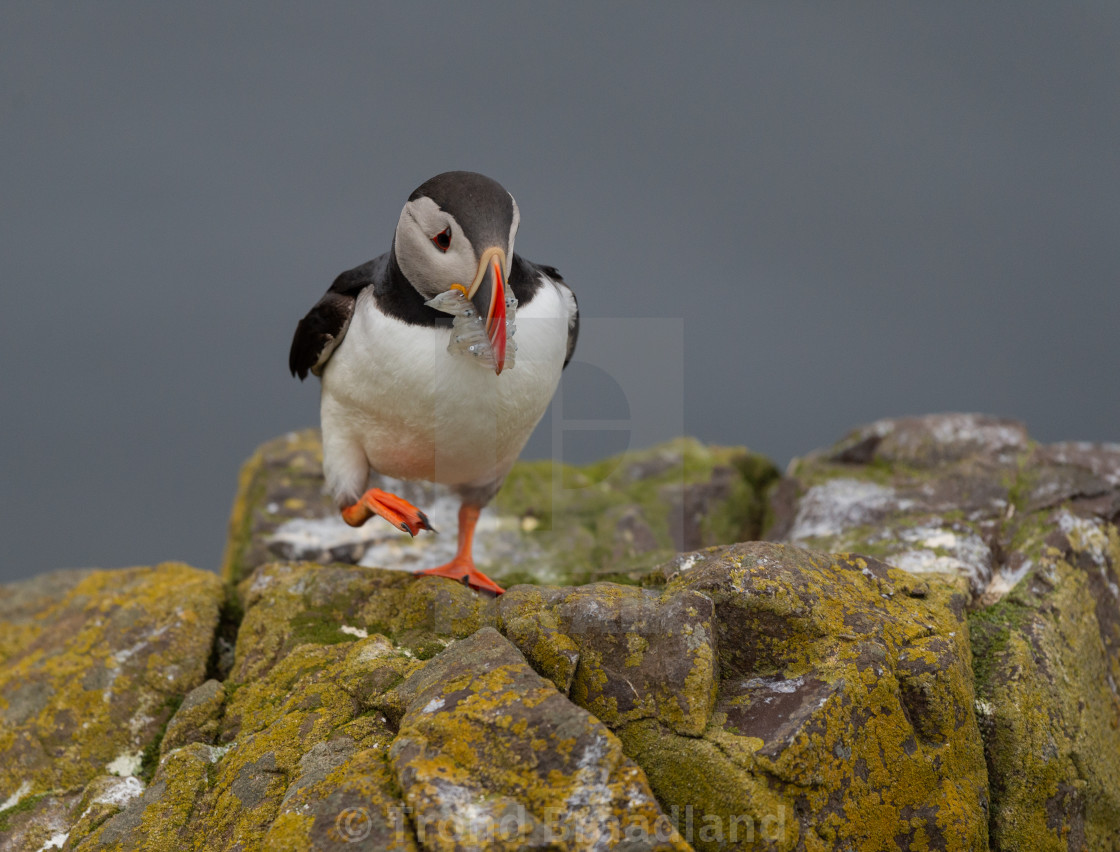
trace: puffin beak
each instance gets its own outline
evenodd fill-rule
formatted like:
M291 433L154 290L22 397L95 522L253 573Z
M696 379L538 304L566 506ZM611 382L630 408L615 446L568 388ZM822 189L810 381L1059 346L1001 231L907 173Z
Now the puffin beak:
M501 248L492 248L483 253L473 285L468 295L481 316L485 316L485 325L495 359L495 372L500 375L504 367L506 356L507 330L506 289L504 266L505 254Z

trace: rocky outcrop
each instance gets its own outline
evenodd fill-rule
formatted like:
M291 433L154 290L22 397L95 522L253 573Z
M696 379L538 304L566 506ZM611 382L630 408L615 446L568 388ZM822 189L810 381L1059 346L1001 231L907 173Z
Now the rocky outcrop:
M1034 444L1018 423L973 415L947 415L873 423L834 446L795 462L777 492L774 536L814 547L869 553L923 577L924 572L950 572L968 581L973 597L969 620L977 698L976 711L984 737L990 779L992 848L1002 850L1120 849L1120 578L1120 445Z
M957 415L878 423L795 463L764 505L773 468L743 450L707 449L685 441L578 470L531 464L519 468L484 531L490 571L506 580L540 576L494 600L447 580L334 560L370 561L415 547L387 527L367 540L335 537L322 499L313 432L266 444L244 470L222 582L184 566L60 574L6 588L0 599L0 780L0 849L434 849L1109 850L1119 846L1120 537L1120 446L1036 445L1012 422ZM732 542L758 535L768 510L774 542ZM440 559L439 551L420 548L403 562Z

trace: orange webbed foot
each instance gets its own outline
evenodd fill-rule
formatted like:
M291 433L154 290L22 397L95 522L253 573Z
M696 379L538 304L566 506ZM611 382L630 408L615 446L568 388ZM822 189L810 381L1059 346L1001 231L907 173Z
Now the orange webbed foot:
M351 526L358 527L375 515L379 515L397 527L413 536L425 529L435 531L425 514L411 503L393 494L375 488L369 490L355 503L342 509L341 514L344 521Z
M464 583L473 589L491 593L497 596L504 593L504 589L484 574L475 568L472 559L458 556L448 563L437 567L416 572L419 575L440 576Z

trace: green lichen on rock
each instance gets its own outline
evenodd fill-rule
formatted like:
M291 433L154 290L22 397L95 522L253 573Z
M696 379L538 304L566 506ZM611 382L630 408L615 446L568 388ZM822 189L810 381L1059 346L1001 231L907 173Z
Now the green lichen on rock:
M788 546L756 543L714 548L678 557L660 569L661 584L643 588L600 583L574 588L514 587L497 602L497 625L539 672L618 734L626 753L643 767L663 809L696 848L857 849L986 849L986 765L975 717L966 608L969 584L954 575L917 577L863 556L819 554Z
M268 535L282 518L323 516L333 508L322 493L322 449L318 430L304 430L279 437L261 446L243 466L239 476L238 490L232 509L222 574L227 583L236 585L248 576L256 566L277 558L268 548Z
M349 649L344 645L321 645L303 644L292 650L265 678L237 690L231 698L220 740L237 744L221 758L202 805L206 815L206 833L215 837L263 837L275 821L287 790L299 776L300 762L313 747L328 740L355 718L355 702L335 676Z
M766 511L759 497L777 473L755 455L682 441L579 468L532 462L518 466L479 533L492 573L532 580L493 600L448 580L347 563L380 555L392 566L414 568L417 549L390 529L346 529L322 495L317 433L292 434L263 447L245 469L231 527L225 583L178 565L118 572L68 572L4 589L0 604L0 797L16 805L0 813L0 848L99 850L576 849L617 849L984 850L1023 850L1120 849L1120 464L1120 446L1034 444L1017 424L970 414L879 422L793 464ZM766 522L773 534L818 546L755 542L682 551L757 534ZM416 540L453 548L448 531ZM131 775L143 749L151 775Z
M757 537L766 507L764 494L779 474L770 462L742 448L707 447L691 439L681 439L646 450L630 452L582 468L538 460L518 463L480 522L474 543L478 566L507 586L517 583L575 583L604 578L633 583L652 567L681 550ZM445 561L453 554L458 501L443 488L391 480L382 484L428 511L441 535L423 534L412 541L377 518L358 530L346 527L323 494L319 432L310 430L282 437L261 447L243 467L223 572L230 582L240 583L261 565L276 560L343 561L413 570Z
M1120 845L1120 694L1115 686L1120 680L1120 596L1117 592L1120 538L1115 526L1058 510L1045 540L1022 543L1033 565L1023 581L997 605L974 613L972 621L976 654L977 712L984 732L991 777L993 847L1011 850L1115 849Z
M787 803L781 795L770 790L764 782L735 764L723 752L720 744L707 737L683 737L650 719L627 724L617 732L627 754L643 767L659 800L674 819L675 824L697 849L752 849L795 848L799 832Z
M361 749L351 736L344 734L313 747L300 762L300 773L284 800L280 811L263 840L264 848L278 852L300 852L354 848L385 850L389 852L415 852L419 849L383 746Z
M696 848L868 848L984 849L985 840L986 769L973 709L968 633L964 615L968 583L956 578L915 577L863 557L832 557L778 545L758 544L713 549L677 558L652 575L654 583L644 588L607 583L578 587L517 586L493 602L446 581L372 569L284 562L262 567L242 586L247 607L234 672L239 680L222 739L243 740L245 719L268 721L280 711L276 696L293 695L301 678L322 667L317 656L355 641L339 627L379 633L379 647L398 661L367 688L363 712L378 711L402 731L420 693L437 702L455 678L447 669L452 650L488 624L499 628L555 690L614 729L625 753L643 768L660 805ZM281 820L299 839L308 836L310 823L295 813ZM438 765L456 753L449 732L431 752ZM411 759L392 763L396 774L410 772ZM429 663L418 659L428 646L441 649ZM291 766L297 753L278 759L276 767ZM443 777L465 781L449 764ZM520 786L507 805L528 795ZM474 766L468 750L457 759Z
M172 717L176 715L183 701L183 696L173 695L165 698L163 710L161 714L166 720L142 751L139 768L137 776L146 782L150 781L158 763L166 733L167 727Z
M209 744L215 743L226 698L224 684L211 678L188 693L176 709L169 721L160 742L157 757L165 756L171 751L195 742Z
M424 848L437 850L549 848L567 850L615 848L624 841L651 851L689 848L673 833L650 791L642 770L624 755L618 739L596 718L568 702L551 683L536 674L512 645L489 627L455 644L397 687L391 705L403 709L390 757Z
M249 682L259 677L294 648L302 644L330 644L350 642L358 635L379 633L391 638L419 658L430 657L444 648L452 639L467 636L487 622L494 605L463 585L433 577L416 578L406 572L337 564L323 566L306 563L274 563L261 566L240 586L246 612L239 631L231 680L235 683Z
M17 820L22 815L35 811L42 800L50 796L50 792L45 792L34 795L26 796L20 799L12 805L0 811L0 832L7 833L13 829L13 821Z
M71 848L78 850L152 850L200 848L185 842L186 828L206 788L208 771L212 762L211 747L196 743L173 752L163 759L152 782L139 797L132 798L119 810L84 836L78 832L70 839Z
M950 593L932 594L910 575L865 557L822 554L758 542L700 553L685 571L673 565L667 591L702 593L712 600L721 680L716 706L700 740L688 740L660 725L633 723L619 732L629 752L645 768L663 806L675 806L680 813L713 814L714 840L692 839L697 848L862 849L926 848L933 849L985 849L986 772L974 716L967 626ZM736 816L741 837L750 829L756 844L726 845Z
M123 771L155 740L170 715L175 702L204 679L222 597L221 583L215 575L169 562L153 568L87 572L63 577L58 597L30 599L14 584L10 598L29 604L18 611L9 608L5 616L5 653L0 669L0 799L7 799L24 785L31 794L53 789L81 788L94 777L119 765Z
M969 620L978 715L990 776L992 848L999 850L1113 849L1120 845L1120 782L1120 597L1114 523L1120 516L1120 446L1079 444L1037 445L1018 423L973 415L942 415L870 424L829 449L791 463L791 474L775 492L775 536L826 548L859 550L912 570L949 569L970 580Z
M517 586L498 600L499 626L535 666L576 702L613 728L637 719L656 718L675 731L694 737L702 732L714 705L717 679L711 600L699 593L640 588L609 583L598 583L581 587L557 589ZM543 626L536 632L525 628L530 621Z
M224 688L224 702L213 685L192 692L167 730L198 736L212 724L213 710L222 716L213 743L194 741L164 751L152 782L142 793L77 828L73 849L218 849L477 848L440 845L453 816L476 814L492 805L501 780L512 808L498 816L518 819L531 812L539 827L569 831L576 841L550 834L551 849L582 849L580 832L599 830L627 832L656 823L661 814L639 768L628 760L608 730L534 673L513 646L486 628L455 642L426 662L382 635L348 636L346 641L303 641L254 671L252 678ZM486 752L491 775L475 773L475 786L457 792L417 780L422 764L411 758L420 736L434 738L439 730L441 761L466 756L460 774L475 765L468 750L478 747ZM330 567L300 565L290 574L278 573L248 598L248 614L277 602L272 585L313 583L319 571L329 575ZM420 691L453 689L465 679L475 684L476 700L440 715ZM661 843L653 834L641 849L688 849L680 840ZM490 657L480 643L498 647L504 662L497 668L483 664ZM521 765L522 748L531 748L535 759ZM603 789L612 790L607 807L602 804ZM500 760L501 748L515 749ZM411 625L417 615L402 616Z
M495 501L499 511L532 527L532 539L545 556L536 564L525 562L505 575L512 581L577 583L599 578L630 582L677 552L757 537L761 532L766 490L777 478L777 470L770 462L742 448L710 447L691 439L680 439L646 450L634 451L580 468L546 461L520 463L512 472Z
M117 776L103 775L95 778L82 790L78 803L71 808L71 817L67 838L71 848L76 847L80 841L95 831L109 819L121 811L128 801L142 794L144 790L144 783L134 776Z
M48 848L52 844L57 848L60 842L64 841L73 820L74 807L79 798L80 790L52 791L29 796L22 799L16 804L0 811L0 850L16 852L34 852Z
M502 633L520 649L538 673L552 681L559 691L568 696L580 657L580 649L576 642L562 632L554 614L543 605L542 587L521 586L511 590L508 602L504 598L500 610L499 622ZM516 611L522 608L527 609L524 613ZM516 602L512 607L509 602Z
M164 753L151 786L87 839L81 848L206 849L326 848L339 813L333 806L346 797L332 781L347 783L356 797L379 760L383 763L392 735L382 716L370 713L373 697L418 664L397 651L381 636L340 643L299 645L251 683L241 685L228 697L215 745L195 741ZM333 842L343 842L336 832Z
M857 430L831 448L814 452L791 463L789 475L774 492L775 521L767 536L824 551L865 553L915 573L956 573L968 578L977 597L989 587L1000 565L990 545L1024 488L1020 478L1035 446L1019 423L973 415L944 415L935 417L880 421Z

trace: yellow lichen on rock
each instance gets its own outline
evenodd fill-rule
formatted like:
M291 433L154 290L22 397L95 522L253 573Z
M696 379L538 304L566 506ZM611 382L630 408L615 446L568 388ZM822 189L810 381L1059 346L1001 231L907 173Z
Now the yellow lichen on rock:
M978 670L978 709L992 772L993 808L992 839L1001 849L1064 850L1070 848L1111 849L1120 844L1120 689L1120 594L1116 589L1117 568L1120 564L1120 534L1114 526L1060 511L1053 526L1066 531L1062 536L1042 529L1018 543L1037 563L1033 580L1015 588L1003 602L973 619L985 665Z
M237 492L232 509L222 571L223 580L232 585L238 584L259 565L275 558L269 551L266 532L274 527L270 503L275 502L278 508L283 508L289 517L307 517L324 516L334 509L322 494L322 450L319 429L307 429L282 436L262 445L242 467L239 475ZM288 502L297 499L298 505Z
M550 676L559 669L564 675L553 680L579 704L613 728L642 718L656 718L683 734L697 736L703 729L714 705L716 680L711 601L699 594L599 583L581 587L537 590L522 586L508 592L497 603L498 625L538 670ZM527 628L527 623L547 624L547 631Z
M399 732L390 754L421 844L432 850L549 848L571 850L614 847L624 839L641 840L641 849L688 849L657 806L641 770L624 756L620 742L594 717L569 703L550 682L534 673L514 647L491 628L485 628L450 648L396 688L392 706L403 708ZM542 747L530 749L527 734L529 730Z
M708 551L669 583L668 590L701 592L713 601L721 677L718 702L703 736L715 749L674 739L666 745L663 731L637 727L623 731L623 740L648 773L662 803L701 812L713 810L726 827L734 814L747 815L757 832L767 823L766 849L826 848L845 843L861 849L887 849L929 841L932 848L985 849L984 802L986 774L979 734L972 713L971 675L966 622L945 600L912 598L904 591L912 583L907 574L859 556L828 556L785 546L755 543ZM722 842L693 839L698 848L726 848L726 831ZM714 785L703 778L735 779L734 783Z
M772 500L777 512L769 536L828 550L858 550L914 572L949 571L968 584L969 594L950 608L967 608L977 717L989 771L990 843L999 852L1046 850L1111 850L1120 848L1120 579L1116 521L1120 516L1120 445L1076 443L1036 445L1019 423L975 414L948 414L880 421L861 428L836 445L794 461ZM915 731L932 734L957 714L958 697L939 688L948 682L936 666L946 650L932 639L914 644L900 658L911 672L898 685L914 708ZM934 598L942 584L914 579L912 593ZM937 837L922 839L936 847Z
M6 798L26 783L31 794L51 789L80 788L111 765L139 769L139 754L157 738L175 702L203 681L224 593L217 576L173 562L154 567L85 573L54 600L18 617L19 633L9 642L0 670L0 797Z
M332 644L302 643L257 679L236 688L228 699L216 743L190 743L165 754L146 793L108 821L79 848L116 848L178 849L311 849L330 842L344 842L346 802L357 802L369 812L377 801L404 817L399 800L386 780L386 757L393 734L380 714L370 712L368 703L381 685L393 683L418 664L387 646L383 636ZM382 848L415 848L406 841L402 846ZM371 795L380 789L380 801Z
M1120 447L1036 446L1014 425L969 415L876 423L835 449L796 463L775 497L776 526L841 554L756 541L681 554L661 566L630 570L662 548L758 526L756 485L770 474L748 470L752 456L683 442L561 473L559 501L552 466L533 462L516 470L493 538L533 549L550 537L570 543L533 569L568 579L619 565L617 580L580 586L514 586L495 601L448 580L334 562L357 557L349 544L325 543L314 561L272 561L296 539L275 536L283 524L323 521L317 434L288 435L267 446L246 466L232 525L226 584L180 565L118 572L67 572L0 597L0 801L0 844L46 849L66 832L72 850L566 849L985 850L1007 851L1120 849L1120 533ZM923 574L903 572L867 552L905 562Z

